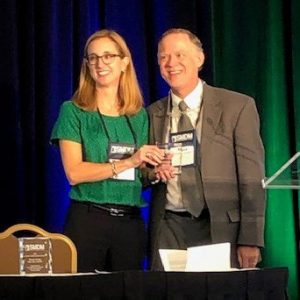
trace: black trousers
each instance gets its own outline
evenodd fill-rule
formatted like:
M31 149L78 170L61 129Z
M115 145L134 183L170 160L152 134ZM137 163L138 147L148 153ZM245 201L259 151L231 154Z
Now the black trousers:
M135 215L113 216L106 211L93 206L92 204L84 204L73 200L67 218L65 228L65 234L75 243L78 254L78 272L94 272L95 270L104 271L113 271L136 270L142 269L145 255L145 248L146 236L144 223L140 215Z
M180 213L176 214L169 211L165 211L165 216L161 221L160 226L158 230L158 235L154 251L152 255L151 269L155 271L159 271L163 270L163 266L160 257L159 253L159 249L183 249L185 250L189 247L202 245L211 244L210 225L210 220L209 213L206 208L198 218L193 217L188 213Z

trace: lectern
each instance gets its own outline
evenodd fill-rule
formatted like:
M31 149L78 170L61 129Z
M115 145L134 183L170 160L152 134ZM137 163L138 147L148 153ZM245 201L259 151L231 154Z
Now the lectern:
M294 155L285 163L271 176L262 180L262 182L263 188L268 189L281 189L296 190L300 190L300 151Z
M290 159L284 164L271 176L267 178L264 178L262 181L263 188L268 189L300 189L300 151L299 151Z

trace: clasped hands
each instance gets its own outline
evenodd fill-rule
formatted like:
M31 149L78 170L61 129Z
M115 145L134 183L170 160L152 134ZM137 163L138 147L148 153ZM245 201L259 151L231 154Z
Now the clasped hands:
M132 167L138 167L145 163L154 166L154 170L156 179L165 182L170 179L175 177L176 169L172 165L172 158L173 154L168 151L169 150L161 149L155 145L144 145L137 150L129 159L131 163Z

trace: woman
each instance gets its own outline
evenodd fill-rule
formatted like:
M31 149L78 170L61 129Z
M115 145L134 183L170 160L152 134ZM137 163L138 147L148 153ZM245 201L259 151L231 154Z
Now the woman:
M141 196L140 168L145 162L154 166L160 163L163 157L163 152L154 145L146 145L148 138L148 121L146 112L143 107L143 100L138 84L130 52L123 38L116 32L109 30L102 30L93 34L86 42L81 70L79 87L75 93L72 100L63 103L57 120L52 132L51 141L59 144L64 169L71 186L70 197L72 201L65 228L65 232L75 243L78 253L78 272L87 272L96 270L114 271L136 269L140 269L144 258L145 238L143 221L140 215L140 207L144 205Z

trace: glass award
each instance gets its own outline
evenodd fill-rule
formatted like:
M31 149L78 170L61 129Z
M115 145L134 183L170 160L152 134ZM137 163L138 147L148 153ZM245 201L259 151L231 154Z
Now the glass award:
M176 168L175 174L180 174L181 172L181 168L185 163L184 155L183 150L183 144L181 143L156 143L156 144L160 149L164 149L165 151L165 157L163 161L164 164L170 164L174 167Z
M272 176L264 178L262 181L263 188L268 189L300 189L300 152L298 152L279 168Z
M44 237L27 237L18 239L19 245L19 267L20 275L33 274L52 274L52 249L51 242L50 238Z
M194 164L195 162L195 148L193 144L189 143L166 143L162 144L157 144L157 146L161 149L165 149L166 162L168 159L168 154L171 154L171 161L172 166L176 168L176 174L180 174L181 172L181 168L185 166L189 166Z

